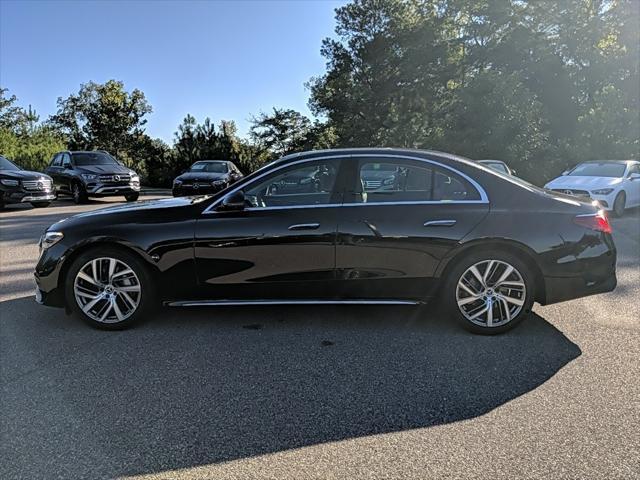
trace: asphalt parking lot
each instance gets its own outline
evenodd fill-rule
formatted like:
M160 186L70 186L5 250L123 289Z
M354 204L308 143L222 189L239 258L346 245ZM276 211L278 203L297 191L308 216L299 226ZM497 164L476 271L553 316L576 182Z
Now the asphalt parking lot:
M612 221L619 253L618 288L612 293L534 309L535 314L512 333L495 337L474 336L458 329L433 307L252 307L199 310L161 310L154 319L128 331L112 332L94 331L61 310L38 306L33 299L32 271L37 259L37 241L44 228L58 219L118 201L104 200L81 206L61 201L46 209L8 207L0 216L0 376L2 381L0 479L105 478L237 479L256 478L319 478L627 479L640 477L640 211Z

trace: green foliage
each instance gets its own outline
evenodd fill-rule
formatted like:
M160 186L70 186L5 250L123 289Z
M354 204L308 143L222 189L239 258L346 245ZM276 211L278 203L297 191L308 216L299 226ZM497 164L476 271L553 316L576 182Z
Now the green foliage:
M336 133L338 146L397 146L441 149L477 158L496 158L506 160L524 176L539 183L558 173L571 163L592 158L638 158L640 122L639 33L637 26L640 3L634 0L538 0L534 1L484 0L356 0L336 10L338 39L325 39L321 52L327 59L327 73L308 82L311 93L310 105L315 114L325 115Z
M273 108L273 114L262 113L252 119L252 125L250 131L250 137L256 147L262 150L272 159L293 153L308 150L326 148L331 148L336 142L335 128L317 121L313 122L308 118L295 110Z
M55 152L65 149L65 144L62 138L57 134L49 129L42 127L38 127L27 134L17 134L8 128L2 127L0 130L0 154L8 158L23 168L29 170L40 171L44 169Z
M73 150L84 150L105 149L134 169L142 166L137 157L137 152L135 148L144 132L145 118L152 110L143 93L136 88L129 94L125 89L122 81L110 80L103 84L92 82L81 85L79 92L65 99L57 98L58 112L49 119L49 124L67 137L69 148Z

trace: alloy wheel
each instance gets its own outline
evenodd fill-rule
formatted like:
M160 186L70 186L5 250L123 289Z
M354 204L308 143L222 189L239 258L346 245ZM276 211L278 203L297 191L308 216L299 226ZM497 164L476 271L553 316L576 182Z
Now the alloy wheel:
M134 313L140 303L142 290L140 281L132 268L122 261L111 257L100 257L87 262L78 272L74 280L74 293L77 304L88 317L97 322L104 323L116 323L124 321Z
M518 270L508 263L500 260L483 260L469 267L459 278L456 289L456 301L459 309L466 319L475 324L484 327L499 327L512 321L521 312L526 300L526 286L522 276Z

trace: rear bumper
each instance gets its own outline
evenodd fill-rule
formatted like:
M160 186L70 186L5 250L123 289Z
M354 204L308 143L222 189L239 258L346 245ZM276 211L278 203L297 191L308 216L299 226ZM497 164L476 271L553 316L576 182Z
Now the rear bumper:
M590 278L582 276L578 277L544 277L546 294L545 299L541 304L546 305L583 297L601 293L611 292L617 287L617 279L614 270L610 275L600 278Z

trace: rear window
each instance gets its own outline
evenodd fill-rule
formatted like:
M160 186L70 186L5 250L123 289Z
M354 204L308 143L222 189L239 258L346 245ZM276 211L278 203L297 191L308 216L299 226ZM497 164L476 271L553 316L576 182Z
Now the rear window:
M74 163L78 166L103 165L113 165L117 164L116 160L109 155L101 152L87 152L85 153L74 153L73 156Z

